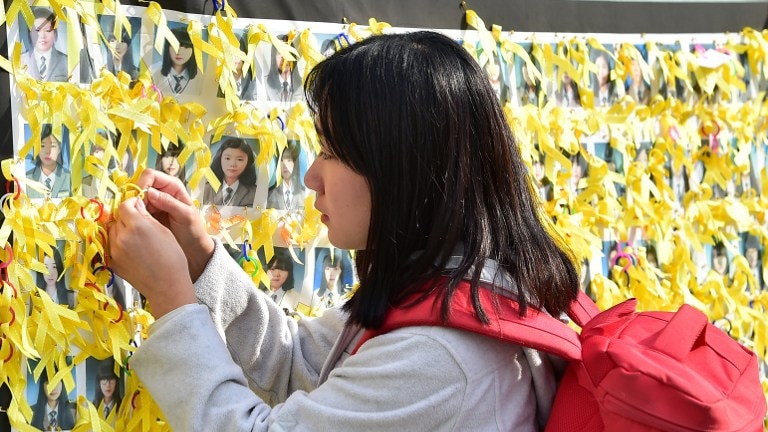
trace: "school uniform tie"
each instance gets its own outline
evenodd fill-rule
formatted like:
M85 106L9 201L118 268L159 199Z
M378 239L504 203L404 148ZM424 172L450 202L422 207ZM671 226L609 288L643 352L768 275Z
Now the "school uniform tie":
M51 180L50 178L46 178L44 182L45 185L50 191L51 187Z
M54 431L57 426L57 412L58 411L54 410L49 413L49 429Z
M290 190L286 190L284 195L285 205L286 209L290 209L292 204L292 194Z
M44 78L47 71L46 58L41 56L40 61L39 72L40 78Z
M223 201L223 205L229 205L233 197L233 194L234 190L230 187L228 186L226 189L226 193L225 197Z
M183 90L184 86L185 77L183 76L173 76L173 77L175 81L174 87L174 91L175 93L179 93Z
M288 83L287 81L284 81L282 85L282 101L288 101L289 98Z
M107 418L109 416L110 412L110 406L105 406L104 409L104 418Z

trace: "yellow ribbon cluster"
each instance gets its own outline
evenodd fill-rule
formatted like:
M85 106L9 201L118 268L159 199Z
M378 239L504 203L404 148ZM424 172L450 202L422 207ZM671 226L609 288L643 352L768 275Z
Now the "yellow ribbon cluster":
M586 90L597 67L588 59L590 50L606 51L616 64L610 79L625 80L633 62L639 63L644 80L672 85L678 79L688 91L696 84L707 97L692 104L657 96L644 106L627 97L607 109L596 109L591 91L582 91L581 111L559 107L551 101L520 107L507 103L503 109L529 165L545 156L544 172L553 185L552 199L544 201L544 210L581 259L602 254L602 240L608 231L627 243L640 236L656 246L659 267L651 266L641 244L629 244L608 277L593 274L590 286L601 309L635 296L641 309L671 310L685 301L707 312L708 316L765 359L768 353L768 293L755 291L756 280L733 244L741 231L757 235L765 246L768 175L759 173L763 193L749 192L738 198L712 198L713 187L727 188L730 180L750 170L749 155L768 133L768 107L761 97L745 103L734 103L733 95L745 91L743 67L737 62L712 63L693 52L669 52L650 42L645 45L649 54L660 60L655 72L633 44L618 44L612 53L596 38L572 37L551 44L533 43L529 53L513 33L504 33L499 26L488 28L474 11L466 10L467 24L477 29L478 46L464 45L482 63L523 61L529 81L558 86L565 73ZM244 60L244 69L254 68L254 52L261 43L273 46L286 59L306 62L305 73L323 59L310 28L289 33L287 43L274 35L264 23L245 28L247 51L240 52L234 11L227 7L226 14L216 14L205 28L191 19L188 28L198 62L207 54L225 98L226 113L213 118L201 102L182 103L158 93L144 64L136 84L127 74L103 72L88 86L32 80L21 63L21 44L10 45L10 59L0 58L0 66L12 73L23 100L21 113L32 133L27 142L19 145L18 155L39 154L41 125L50 123L57 138L68 128L71 137L70 152L72 163L72 197L35 204L22 191L32 189L45 193L45 187L27 179L17 160L2 163L3 176L14 186L0 201L6 220L0 229L1 263L6 266L0 298L0 384L8 384L14 397L8 413L15 428L28 432L31 412L25 396L27 358L39 360L32 377L48 374L51 382L73 388L71 369L88 358L112 358L123 368L136 340L143 339L152 320L151 314L133 304L123 309L105 293L110 280L104 223L123 199L140 193L124 170L109 170L106 161L130 154L138 163L137 176L146 166L150 145L157 153L180 140L186 144L178 162L183 165L192 158L197 168L188 181L193 190L204 180L217 189L220 183L210 169L211 155L204 137L217 141L225 134L234 133L260 140L259 166L268 165L293 139L314 154L320 147L307 106L299 103L286 110L265 111L239 101L232 75L232 58ZM269 284L265 269L253 251L263 249L267 261L273 256L275 239L287 245L297 261L296 249L312 247L325 235L310 195L302 215L281 215L269 209L225 220L214 206L206 217L209 232L232 244L245 243L242 267L256 283ZM116 429L130 431L168 430L161 413L134 374L128 374L125 400L116 418ZM102 38L97 14L114 15L115 34L136 32L118 1L89 2L49 0L60 21L76 26L81 22ZM63 260L78 300L74 310L54 302L35 283L30 271L45 273L44 256L51 256L58 243L64 242ZM726 41L725 48L746 56L750 75L768 77L766 34L747 28ZM711 272L700 285L693 255L718 239L735 251L733 279L725 279ZM702 183L688 192L680 205L665 181L669 168L693 170L699 164L706 170ZM627 161L622 174L582 147L583 138L606 130L610 146ZM158 4L149 2L145 15L157 28L154 49L161 52L166 39L173 47L178 45ZM389 24L370 19L368 26L345 24L338 47L390 30ZM89 401L79 398L77 430L113 430ZM7 9L0 9L0 22L34 21L27 1L14 0ZM589 174L570 188L570 155L580 154L587 161ZM98 199L87 199L79 193L84 174L99 179ZM653 142L646 161L635 161L640 135ZM106 149L104 161L87 154L90 143ZM68 40L70 53L79 52L83 39L75 35ZM104 140L99 131L122 136L116 148ZM703 152L702 137L718 144L717 151ZM77 56L70 55L69 71L75 70ZM70 358L73 347L80 353Z
M645 61L636 46L628 43L616 44L613 54L594 38L572 37L541 45L532 37L530 54L521 46L519 37L494 25L490 32L500 56L511 66L516 58L525 64L528 78L545 88L557 85L565 72L579 85L582 109L556 107L556 102L540 96L538 105L516 106L508 102L503 108L529 166L545 155L544 173L553 185L552 198L544 201L545 211L582 260L603 255L603 240L608 235L620 242L628 242L624 259L617 260L609 278L593 272L589 287L602 310L631 297L637 298L639 310L676 310L684 301L700 309L734 338L756 352L763 361L768 357L766 296L736 245L741 232L759 237L764 252L767 238L768 177L765 171L751 173L759 181L739 196L714 197L713 189L727 190L739 184L739 177L750 173L750 152L765 160L766 114L768 103L762 93L743 103L735 99L746 91L744 66L727 56L727 52L746 55L748 68L753 79L768 77L766 33L747 28L739 35L724 36L723 50L706 52L696 47L690 52L664 50L655 42L645 43L649 56L659 59L657 72ZM596 69L587 54L590 49L607 52L615 63L610 79L622 85L633 62L638 62L644 81L674 85L678 80L689 93L698 85L699 100L655 97L645 106L627 95L609 108L595 108L590 80ZM731 279L710 270L702 284L696 279L702 270L694 257L715 242L723 242L733 256ZM624 174L608 167L610 163L589 153L580 142L599 131L605 133L610 147L624 157ZM683 167L690 173L697 169L705 170L701 184L692 185L679 205L668 183L671 171ZM588 162L588 175L575 185L569 185L571 163L568 156L581 154ZM471 10L466 12L467 23L478 30L479 43L485 52L489 33L481 19ZM646 256L646 244L656 245L658 267L650 264ZM651 143L646 161L635 159L641 143ZM763 251L761 280L768 281L768 259ZM470 48L479 62L490 61ZM707 55L721 55L721 61L712 62ZM627 190L623 195L617 194L618 186Z

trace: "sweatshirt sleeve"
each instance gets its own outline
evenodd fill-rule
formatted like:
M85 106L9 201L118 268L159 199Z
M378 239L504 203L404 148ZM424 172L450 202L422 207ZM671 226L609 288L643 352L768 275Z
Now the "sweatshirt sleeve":
M207 325L212 324L224 344L220 346L241 369L248 386L263 400L271 404L283 401L291 393L297 390L311 391L317 384L319 373L328 354L343 327L345 318L340 310L332 309L318 318L303 318L299 322L285 315L284 311L258 289L217 240L214 254L195 284L198 301L207 308L210 316ZM199 322L199 312L186 310L178 311L178 315L183 316L194 314L196 326L204 324ZM163 327L164 316L150 328L150 334L159 332ZM198 355L209 352L207 346L199 346L200 353L185 353L185 355ZM142 344L142 349L151 350L152 337ZM207 334L199 334L201 343L208 344ZM131 363L137 363L138 351ZM178 337L186 337L186 330Z
M311 391L295 391L282 403L271 406L249 389L242 369L233 361L206 308L201 305L187 305L164 316L151 327L149 337L131 359L131 366L159 406L173 431L297 431L364 430L371 431L416 430L447 431L455 429L455 419L461 412L467 386L467 378L449 348L432 338L396 332L381 336L332 371L327 381ZM272 370L275 375L284 375L265 362L254 369Z

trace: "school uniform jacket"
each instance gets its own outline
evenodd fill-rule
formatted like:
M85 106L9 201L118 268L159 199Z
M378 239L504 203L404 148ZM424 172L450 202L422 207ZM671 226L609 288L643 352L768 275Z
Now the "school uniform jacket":
M173 431L466 431L539 431L548 416L556 385L550 356L465 331L438 326L404 327L366 341L354 356L349 355L362 333L361 327L345 325L346 316L338 307L327 310L321 317L296 320L288 317L253 284L217 240L215 253L195 285L200 304L182 306L157 320L149 330L149 337L132 357L129 363L162 409Z
M251 207L254 205L256 186L250 186L240 183L237 188L231 202L227 205L237 207ZM219 201L214 202L214 198L218 198L212 187L207 182L204 187L203 198L202 204L214 204L218 206L225 205ZM224 188L227 186L222 182L220 188Z
M67 55L52 47L51 50L49 63L47 66L46 74L47 76L46 81L53 82L64 82L68 81L67 60ZM38 66L37 61L34 55L34 50L30 50L22 54L21 59L22 64L28 65L27 71L30 77L39 80L41 79Z
M50 197L54 198L59 198L66 197L71 195L71 172L59 164L56 169L54 182L51 187ZM38 182L42 182L42 173L40 165L26 172L27 179L28 178ZM27 188L27 194L29 198L43 198L46 196L31 188Z

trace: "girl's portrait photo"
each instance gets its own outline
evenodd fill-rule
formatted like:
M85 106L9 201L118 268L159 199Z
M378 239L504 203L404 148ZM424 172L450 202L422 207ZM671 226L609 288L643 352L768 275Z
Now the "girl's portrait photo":
M51 124L43 124L41 134L40 152L33 160L30 154L26 160L26 178L43 184L50 191L47 195L32 188L27 188L27 194L29 198L43 198L47 196L54 198L63 198L71 195L71 182L68 130L63 126L61 140L53 135ZM25 125L25 132L27 140L32 135L28 125Z
M316 253L315 276L315 296L321 299L325 307L329 307L342 302L341 298L350 291L354 283L351 260L348 251L336 248L317 248Z
M304 208L305 188L303 184L303 175L306 171L307 162L305 157L301 152L301 148L298 141L288 141L288 144L281 154L277 162L275 183L269 190L267 202L267 208L272 208L280 210L299 211L303 211Z
M270 101L279 102L283 106L304 100L304 94L300 72L298 68L298 62L286 59L273 46L270 58L270 68L267 73L266 80L267 99ZM287 43L287 35L281 35L280 39Z
M117 76L120 72L124 72L130 76L132 82L138 78L139 73L140 45L140 36L138 32L141 27L141 19L138 17L127 17L131 25L132 34L129 34L126 28L122 28L120 34L114 34L114 16L102 15L100 19L101 28L108 44L102 43L102 56L106 70Z
M522 45L526 50L531 60L530 66L520 56L515 56L515 62L514 66L515 74L516 97L513 100L517 101L517 106L534 105L539 105L539 97L546 97L542 93L541 80L535 77L529 67L538 68L535 58L532 56L531 43L523 43Z
M651 90L650 82L647 82L643 76L640 61L637 59L632 59L629 74L624 82L625 90L625 94L629 95L638 104L646 105L650 102ZM641 61L647 61L647 51L644 45L638 45L636 47L643 57Z
M40 376L39 381L35 380L30 371L27 377L27 399L30 403L33 412L31 426L43 431L63 431L72 430L76 422L76 403L77 393L75 388L68 394L62 382L49 387L49 379L48 370L44 370ZM29 371L34 370L38 362L30 359ZM75 369L72 369L72 376L75 377ZM49 375L54 376L55 371Z
M592 77L592 89L594 93L594 103L595 107L610 107L618 100L619 96L616 87L615 81L611 79L611 73L614 68L614 60L607 52L595 49L590 50L590 59L596 67L597 71ZM612 45L605 45L606 49L611 49Z
M260 92L259 87L259 82L257 78L260 76L258 69L259 62L252 62L252 67L249 66L245 71L245 63L238 57L233 60L234 65L233 70L233 78L235 86L235 91L240 100L245 101L251 101L256 100ZM240 52L248 54L247 30L234 31L238 35ZM220 86L217 95L219 97L225 97Z
M43 263L46 267L47 273L35 272L36 286L47 293L54 303L74 308L75 304L75 296L74 291L68 289L68 275L65 275L63 261L59 247L53 249L53 256L46 255L43 259Z
M302 302L302 288L304 276L304 265L294 261L287 248L275 247L273 256L267 263L265 267L270 281L269 287L265 290L270 298L289 315L291 315L296 312ZM303 263L304 257L304 251L297 251L297 256Z
M153 65L152 80L164 96L173 96L184 94L199 95L203 87L203 71L198 69L193 46L185 25L181 23L169 23L172 32L179 42L179 48L175 51L168 41L165 42L160 63ZM158 57L157 52L154 57Z
M42 81L59 82L65 82L69 80L67 49L67 24L56 19L56 14L50 9L42 7L33 8L34 20L33 25L30 29L24 20L20 21L20 34L25 51L21 56L21 63L27 66L27 72L31 78ZM79 76L79 71L73 71L73 76Z
M236 137L224 137L220 142L211 145L211 151L215 153L210 168L221 182L220 189L216 191L206 182L204 186L202 203L220 206L247 207L253 207L257 186L257 173L255 165L256 154L256 140Z
M105 420L114 427L118 412L123 399L123 387L122 370L119 377L114 368L115 364L114 359L110 358L101 361L91 357L86 360L86 395L89 401L95 406L100 417Z
M184 149L184 143L181 140L177 143L171 143L159 154L150 147L148 164L157 170L178 178L183 184L187 185L186 171L187 173L187 165L191 165L191 157L184 166L181 164L178 158Z

